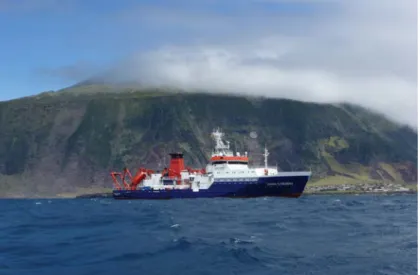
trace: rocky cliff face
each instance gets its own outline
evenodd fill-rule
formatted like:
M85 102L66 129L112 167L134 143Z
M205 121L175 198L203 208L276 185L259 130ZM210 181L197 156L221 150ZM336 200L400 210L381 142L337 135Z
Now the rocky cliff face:
M140 91L96 85L81 85L59 93L48 93L33 97L0 103L0 196L22 195L29 196L34 194L49 195L65 192L75 192L81 188L100 187L113 187L108 173L112 170L119 170L126 166L132 169L142 166L154 169L161 169L167 165L169 153L176 150L184 151L186 162L189 166L200 167L205 165L213 146L210 134L215 127L221 127L234 150L248 151L253 165L263 165L263 150L265 143L270 152L269 165L277 165L282 170L311 169L314 174L313 181L335 178L368 181L386 180L400 182L417 182L417 134L408 128L399 126L380 116L358 107L345 105L323 105L284 100L232 97L219 95L197 94L186 94L153 90Z

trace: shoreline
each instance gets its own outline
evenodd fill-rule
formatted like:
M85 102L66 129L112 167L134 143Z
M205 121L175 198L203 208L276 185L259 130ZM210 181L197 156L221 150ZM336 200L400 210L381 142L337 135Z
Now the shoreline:
M302 193L301 197L305 196L320 195L330 195L328 196L337 195L386 195L405 194L403 195L410 194L417 194L417 191L409 190L411 191L371 191L363 192L353 191L355 192L349 191L332 191L312 192ZM76 196L75 199L92 198L112 198L112 193L101 193L99 194L87 194Z
M412 189L408 190L365 190L321 190L323 191L305 190L300 197L316 195L326 195L330 196L337 195L356 195L354 196L363 195L379 195L414 194L418 193L417 189ZM24 196L21 194L16 194L14 195L10 194L7 196L0 196L0 200L5 199L79 199L102 198L113 198L112 192L93 192L91 193L77 193L71 194L68 193L64 195L62 194L49 195L41 196L43 195L33 196Z
M321 195L386 195L405 194L416 194L419 192L415 191L410 191L412 190L408 191L371 191L361 192L357 191L351 192L353 191L341 191L343 192L337 191L339 192L334 191L330 191L314 192L303 193L302 196Z
M377 192L330 192L324 191L326 192L313 192L303 193L300 198L304 197L315 196L320 196L325 195L323 196L346 195L351 196L351 195L355 196L366 195L414 195L418 193L415 191L399 191ZM60 196L30 197L16 196L4 197L0 197L0 200L17 199L39 199L43 200L48 199L55 199L53 200L62 199L98 199L96 198L103 199L112 199L112 193L101 193L99 194L86 194L64 197ZM278 197L281 198L283 197Z

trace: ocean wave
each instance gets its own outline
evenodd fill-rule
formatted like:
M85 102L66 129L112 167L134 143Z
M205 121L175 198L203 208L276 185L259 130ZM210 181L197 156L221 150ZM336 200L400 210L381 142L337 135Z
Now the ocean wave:
M0 201L2 220L0 224L0 274L148 274L342 274L409 274L417 271L417 196L309 196L302 199L277 199L273 198L153 201L115 201L111 199L71 200L12 200Z

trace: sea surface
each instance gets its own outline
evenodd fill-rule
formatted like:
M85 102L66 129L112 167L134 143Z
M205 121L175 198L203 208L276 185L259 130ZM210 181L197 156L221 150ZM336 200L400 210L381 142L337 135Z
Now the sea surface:
M63 275L93 274L97 275L114 274L120 275L131 274L316 274L324 275L335 274L417 274L417 195L311 195L297 199L279 198L235 199L200 199L157 201L116 201L112 199L70 199L0 200L0 274Z

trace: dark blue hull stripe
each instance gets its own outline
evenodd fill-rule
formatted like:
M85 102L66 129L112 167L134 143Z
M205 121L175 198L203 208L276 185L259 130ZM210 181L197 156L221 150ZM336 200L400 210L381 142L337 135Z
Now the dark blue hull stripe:
M209 189L202 189L195 193L192 189L176 190L113 190L113 197L116 199L165 199L188 198L203 198L226 197L236 197L240 198L253 197L276 196L283 197L298 197L302 194L309 179L309 176L300 176L280 177L262 177L252 181L225 181L215 181Z

